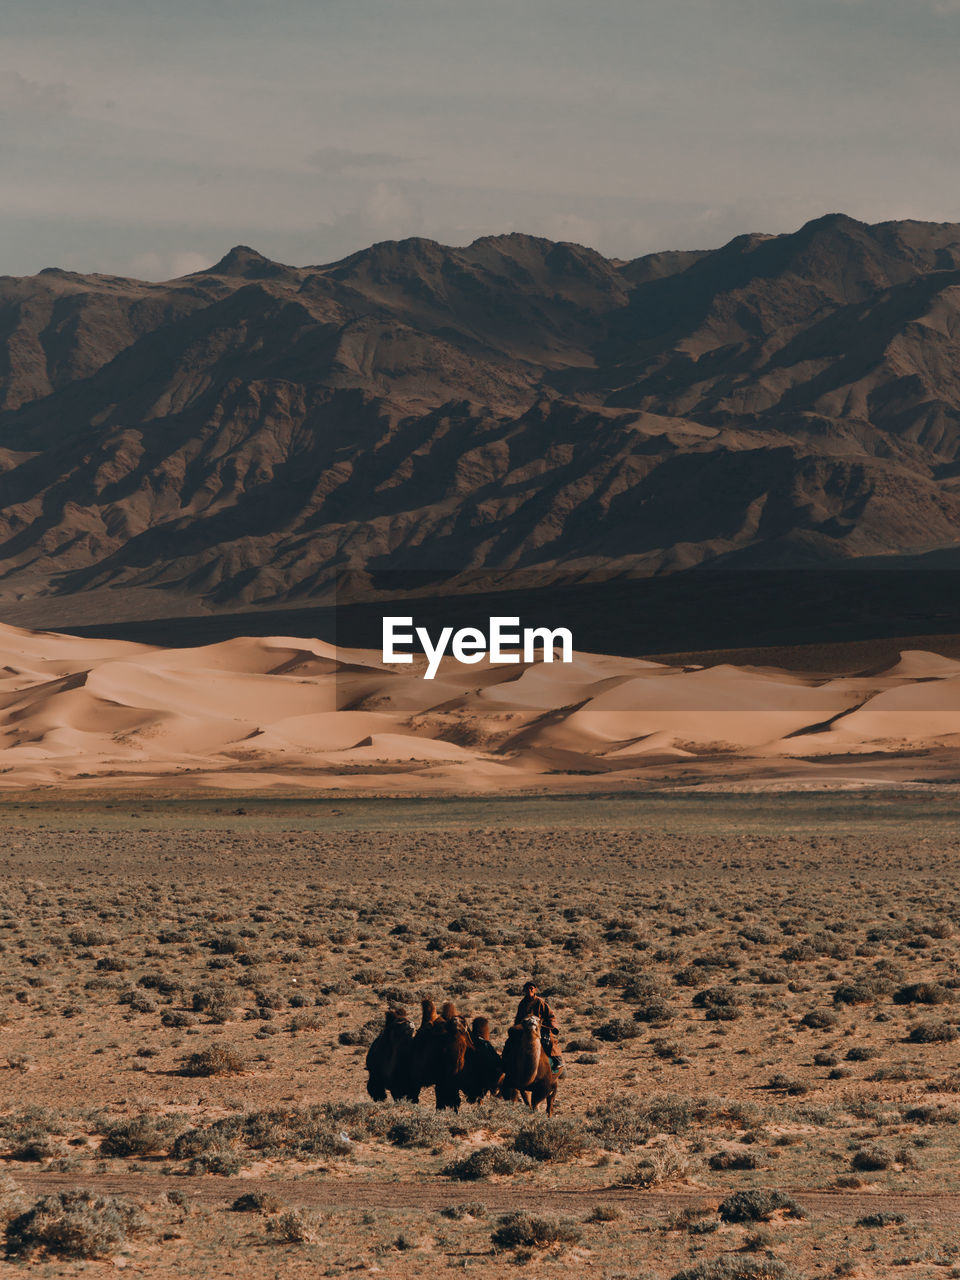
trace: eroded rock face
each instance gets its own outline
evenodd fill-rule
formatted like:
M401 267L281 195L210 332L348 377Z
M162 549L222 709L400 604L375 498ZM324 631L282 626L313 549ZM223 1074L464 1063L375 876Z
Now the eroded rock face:
M215 607L287 602L312 596L342 567L539 568L548 576L632 569L663 571L711 561L790 565L953 546L960 528L960 226L905 222L869 226L832 215L786 237L742 236L714 253L665 253L621 264L585 248L517 235L485 238L459 250L420 240L382 243L331 266L292 269L239 246L208 271L159 284L51 270L0 285L0 601L114 585L163 587Z

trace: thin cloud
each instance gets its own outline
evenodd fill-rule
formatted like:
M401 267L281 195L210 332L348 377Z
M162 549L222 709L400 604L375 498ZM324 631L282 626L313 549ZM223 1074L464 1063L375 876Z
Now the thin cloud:
M391 168L408 164L409 158L391 152L359 151L331 146L326 146L315 151L307 157L307 164L330 174L341 174Z
M36 122L49 121L68 114L71 106L71 95L67 85L59 82L47 83L30 79L14 70L0 78L0 115L5 118L13 117Z

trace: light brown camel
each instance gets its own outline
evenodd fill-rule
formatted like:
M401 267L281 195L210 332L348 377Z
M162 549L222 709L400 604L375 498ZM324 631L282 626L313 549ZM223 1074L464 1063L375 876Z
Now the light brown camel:
M530 1015L510 1029L502 1057L504 1076L500 1091L503 1098L513 1101L519 1093L532 1110L537 1110L540 1102L546 1100L546 1113L551 1116L560 1076L554 1073L549 1055L542 1044L540 1019L535 1015Z

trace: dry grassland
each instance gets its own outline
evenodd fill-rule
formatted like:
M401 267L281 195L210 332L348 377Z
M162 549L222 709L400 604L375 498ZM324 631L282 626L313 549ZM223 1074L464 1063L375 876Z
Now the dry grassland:
M550 1274L737 1280L843 1275L960 1276L960 843L952 795L641 797L499 801L92 801L61 806L22 798L5 805L1 914L0 1193L9 1260L53 1276L128 1271L152 1275L313 1276L375 1271L402 1278L464 1269L485 1275L516 1275L517 1265ZM497 1100L438 1115L430 1105L374 1105L365 1095L363 1058L389 1001L415 1011L422 994L489 1016L501 1044L525 977L534 976L558 1013L567 1069L553 1121Z

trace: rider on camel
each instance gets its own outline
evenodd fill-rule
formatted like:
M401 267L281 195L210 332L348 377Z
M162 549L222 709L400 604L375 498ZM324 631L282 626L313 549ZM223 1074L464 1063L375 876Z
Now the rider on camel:
M559 1072L562 1063L560 1049L558 1041L559 1031L555 1016L546 1000L540 995L535 981L529 980L523 985L523 994L517 1010L515 1022L520 1025L526 1017L533 1015L540 1018L541 1040L552 1061L554 1071Z

